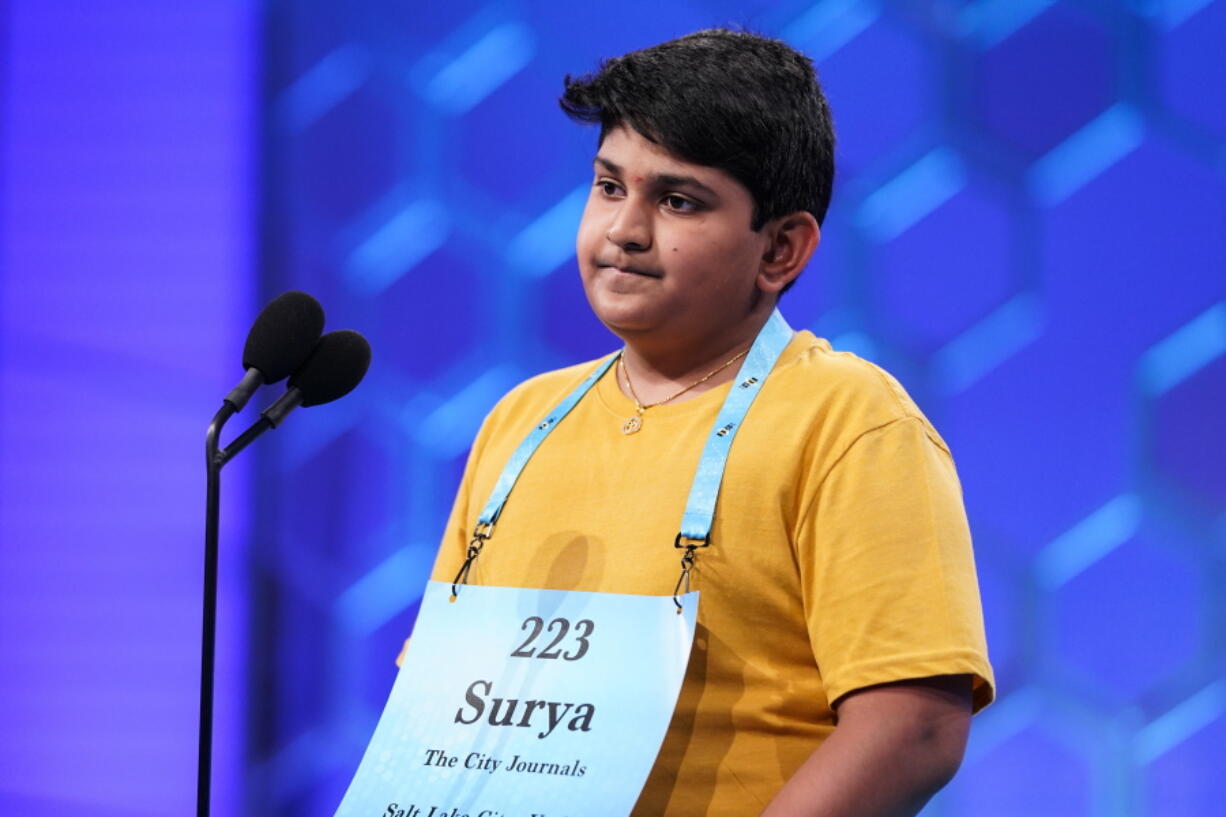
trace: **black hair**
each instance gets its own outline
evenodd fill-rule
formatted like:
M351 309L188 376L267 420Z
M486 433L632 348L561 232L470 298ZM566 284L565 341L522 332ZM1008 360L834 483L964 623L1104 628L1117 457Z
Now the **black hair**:
M772 219L805 209L821 224L830 202L834 172L834 131L830 111L811 60L781 41L746 32L723 29L709 29L602 62L597 72L577 79L567 75L560 106L575 121L601 124L600 141L613 129L624 124L684 160L725 171L751 191L755 205L751 228L755 232Z

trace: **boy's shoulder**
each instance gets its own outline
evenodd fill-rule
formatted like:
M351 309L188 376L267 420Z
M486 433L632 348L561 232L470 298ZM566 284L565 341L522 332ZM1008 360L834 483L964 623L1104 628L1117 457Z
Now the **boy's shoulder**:
M920 410L896 378L884 369L852 352L836 351L829 341L806 330L797 332L773 374L782 388L795 397L822 397L827 400L837 397L876 406L878 411L901 418L920 415Z
M610 357L606 355L595 359L538 374L528 378L511 389L499 403L508 402L514 403L556 396L555 403L576 387L602 363Z
M520 424L524 421L534 422L557 405L609 356L596 359L535 375L521 382L505 394L496 404L487 417L486 425L494 425L509 422Z
M882 367L851 352L835 350L829 341L802 330L796 336L776 372L775 399L787 405L789 411L811 415L816 423L832 422L852 436L902 420L911 419L921 422L928 435L940 447L948 451L946 444L902 384Z

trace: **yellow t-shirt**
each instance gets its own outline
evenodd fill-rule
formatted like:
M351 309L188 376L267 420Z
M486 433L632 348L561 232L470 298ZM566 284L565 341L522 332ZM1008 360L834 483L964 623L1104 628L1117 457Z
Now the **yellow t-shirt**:
M885 682L946 674L973 674L975 709L983 708L994 696L971 548L957 475L946 445L895 380L874 366L803 331L794 337L761 390L732 446L708 547L699 551L692 586L701 592L693 652L675 713L634 815L737 817L757 813L836 725L832 704L851 690ZM669 596L679 575L679 552L673 546L700 453L729 387L723 385L684 402L649 409L637 435L620 431L635 406L620 392L611 369L547 437L523 472L469 579L475 584ZM451 581L460 567L476 518L513 451L530 429L593 369L592 363L540 375L513 389L491 412L477 435L433 573L435 580Z

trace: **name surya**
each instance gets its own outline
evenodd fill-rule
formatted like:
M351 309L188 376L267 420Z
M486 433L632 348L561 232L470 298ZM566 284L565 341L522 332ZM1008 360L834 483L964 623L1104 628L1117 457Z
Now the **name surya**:
M465 692L465 704L458 709L454 719L455 723L470 725L480 722L488 711L487 722L492 726L514 726L524 728L540 727L537 739L548 737L564 720L569 731L591 731L591 722L595 712L594 704L533 700L522 701L516 698L492 697L492 682L476 679Z

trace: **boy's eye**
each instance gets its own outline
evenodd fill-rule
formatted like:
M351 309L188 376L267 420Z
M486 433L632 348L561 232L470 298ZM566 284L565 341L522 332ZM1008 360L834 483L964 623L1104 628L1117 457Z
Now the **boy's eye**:
M698 209L698 204L677 194L665 196L662 202L668 209L683 212L691 212Z
M602 194L609 196L614 196L618 194L619 188L616 183L606 179L598 179L594 185Z

